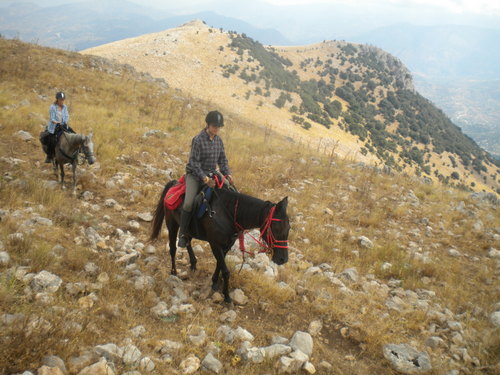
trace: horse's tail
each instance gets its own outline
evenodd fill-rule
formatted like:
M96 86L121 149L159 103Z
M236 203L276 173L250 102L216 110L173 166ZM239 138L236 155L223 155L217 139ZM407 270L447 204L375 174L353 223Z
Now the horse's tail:
M165 210L164 201L165 196L167 192L176 182L176 179L166 184L161 195L156 208L153 218L152 225L152 229L150 237L150 241L153 241L157 239L161 231L162 224L166 214Z

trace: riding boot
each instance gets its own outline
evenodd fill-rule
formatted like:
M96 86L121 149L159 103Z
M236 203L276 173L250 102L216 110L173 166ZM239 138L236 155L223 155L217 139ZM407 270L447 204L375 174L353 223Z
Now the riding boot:
M183 210L181 212L180 225L179 236L178 247L183 248L187 247L187 241L186 234L187 230L191 217L191 212L190 212Z

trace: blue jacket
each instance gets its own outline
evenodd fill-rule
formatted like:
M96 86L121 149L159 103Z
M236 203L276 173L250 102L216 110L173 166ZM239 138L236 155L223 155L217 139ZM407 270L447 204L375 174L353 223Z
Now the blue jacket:
M49 122L47 126L48 132L54 135L56 124L58 122L57 117L58 105L53 103L50 107L49 112ZM61 123L65 123L68 124L69 118L69 113L66 105L64 104L63 103L62 112L62 119Z

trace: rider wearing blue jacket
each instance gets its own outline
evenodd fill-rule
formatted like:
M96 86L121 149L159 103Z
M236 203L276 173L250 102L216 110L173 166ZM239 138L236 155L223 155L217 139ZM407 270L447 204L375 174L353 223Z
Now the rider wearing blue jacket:
M58 134L63 131L74 133L74 132L68 124L69 120L69 114L67 106L64 103L66 97L64 92L57 92L55 102L49 107L49 121L47 125L47 130L49 134L44 141L47 147L46 150L47 156L45 162L50 163L53 158Z

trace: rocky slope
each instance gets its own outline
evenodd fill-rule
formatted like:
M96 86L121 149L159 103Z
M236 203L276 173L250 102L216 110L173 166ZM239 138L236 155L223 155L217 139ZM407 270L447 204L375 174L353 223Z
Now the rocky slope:
M178 253L180 277L171 277L165 232L160 242L148 244L150 216L165 182L182 175L190 140L197 131L210 104L184 97L131 68L92 57L0 39L0 103L0 203L0 374L189 374L193 373L248 374L264 373L373 374L419 373L440 374L494 374L498 372L499 320L500 228L496 195L483 193L470 194L399 174L308 150L292 148L286 140L228 116L223 135L238 187L246 193L276 202L287 194L291 223L289 262L283 266L274 265L265 254L243 258L237 247L226 257L232 271L231 288L235 302L233 306L222 304L220 293L207 294L215 261L206 243L195 242L199 269L189 274L187 253ZM98 164L79 166L78 196L61 191L50 167L39 162L44 159L36 137L46 121L44 114L60 86L67 87L73 128L86 134L93 127ZM247 237L247 249L258 251L254 241Z

